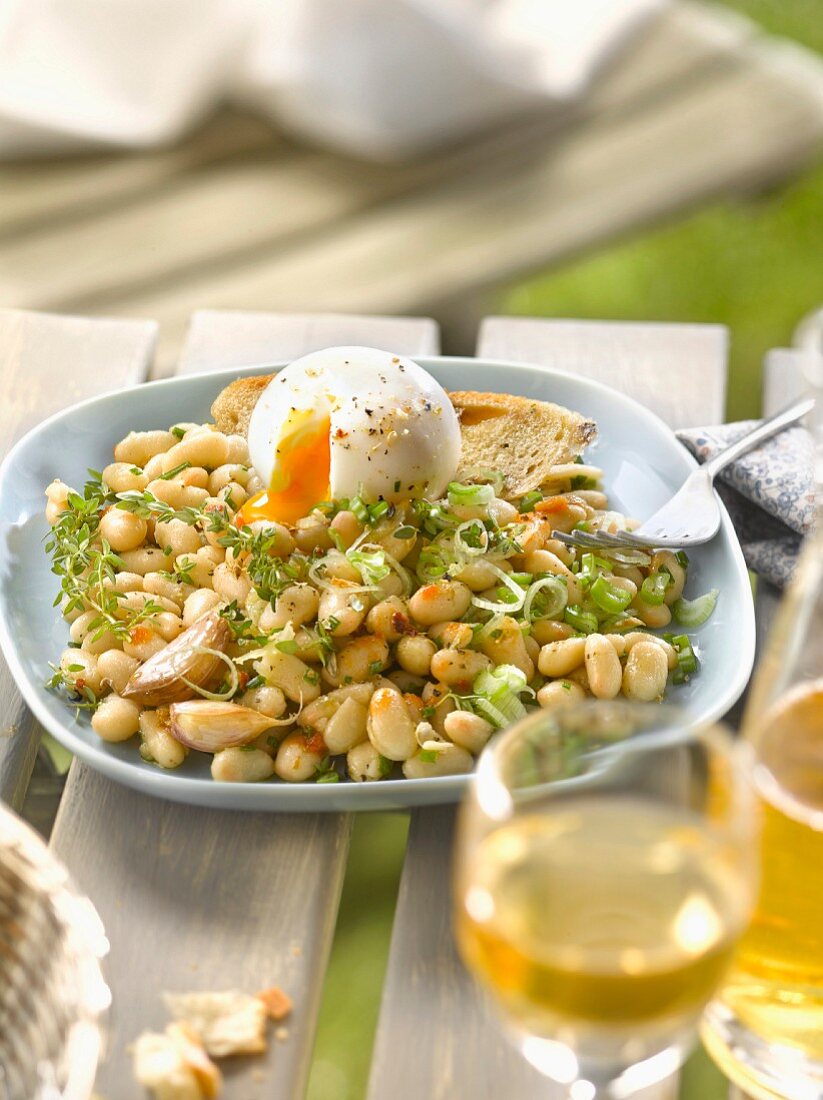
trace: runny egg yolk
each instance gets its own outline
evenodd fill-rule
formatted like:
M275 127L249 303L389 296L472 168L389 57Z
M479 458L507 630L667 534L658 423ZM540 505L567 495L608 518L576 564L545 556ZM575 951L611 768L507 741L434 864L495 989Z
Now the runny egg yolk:
M274 467L269 488L249 498L237 514L236 522L240 525L260 520L266 520L292 524L309 513L317 503L328 498L330 493L330 417L318 417L313 409L291 411L284 425L276 451Z

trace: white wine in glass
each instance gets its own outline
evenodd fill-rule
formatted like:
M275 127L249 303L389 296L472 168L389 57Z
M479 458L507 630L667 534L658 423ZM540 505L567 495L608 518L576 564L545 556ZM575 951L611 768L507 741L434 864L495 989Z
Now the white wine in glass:
M456 867L457 937L463 959L498 1002L525 1056L544 1074L570 1086L572 1097L623 1096L672 1073L689 1049L699 1015L720 984L750 910L753 883L751 799L744 771L729 740L717 729L690 729L684 717L668 709L616 704L575 704L553 714L538 712L499 738L483 757L461 817Z

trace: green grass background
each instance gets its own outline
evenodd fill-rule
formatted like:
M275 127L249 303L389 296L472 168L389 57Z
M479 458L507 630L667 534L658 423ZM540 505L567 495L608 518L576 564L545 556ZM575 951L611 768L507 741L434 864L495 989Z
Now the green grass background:
M817 167L780 190L746 202L720 203L538 276L510 290L497 307L500 313L542 316L718 322L729 325L733 336L728 415L734 419L758 414L761 364L768 348L789 344L794 327L804 314L823 303L823 167ZM400 814L358 816L322 1009L308 1100L359 1100L364 1096L405 840L406 820ZM768 31L790 37L823 53L823 3L819 0L726 0L726 5L759 21ZM687 1064L681 1095L688 1100L718 1100L725 1095L725 1082L701 1051Z

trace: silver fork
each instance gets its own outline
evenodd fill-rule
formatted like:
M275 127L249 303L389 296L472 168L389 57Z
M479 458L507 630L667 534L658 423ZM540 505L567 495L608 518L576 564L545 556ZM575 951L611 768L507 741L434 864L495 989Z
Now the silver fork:
M634 531L614 534L576 530L570 533L554 532L552 536L567 544L595 549L610 547L681 548L706 543L716 535L720 525L720 511L717 497L713 489L714 478L723 469L762 442L802 419L814 406L814 398L808 397L797 401L764 421L737 441L729 445L693 472L672 499Z

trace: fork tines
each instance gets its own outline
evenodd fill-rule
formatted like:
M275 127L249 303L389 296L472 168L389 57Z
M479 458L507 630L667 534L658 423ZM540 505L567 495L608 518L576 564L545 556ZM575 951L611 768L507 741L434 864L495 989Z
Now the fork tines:
M646 540L625 531L616 534L600 531L592 531L575 530L569 533L553 531L551 536L568 545L582 547L588 549L615 549L619 548L653 550L653 545Z

